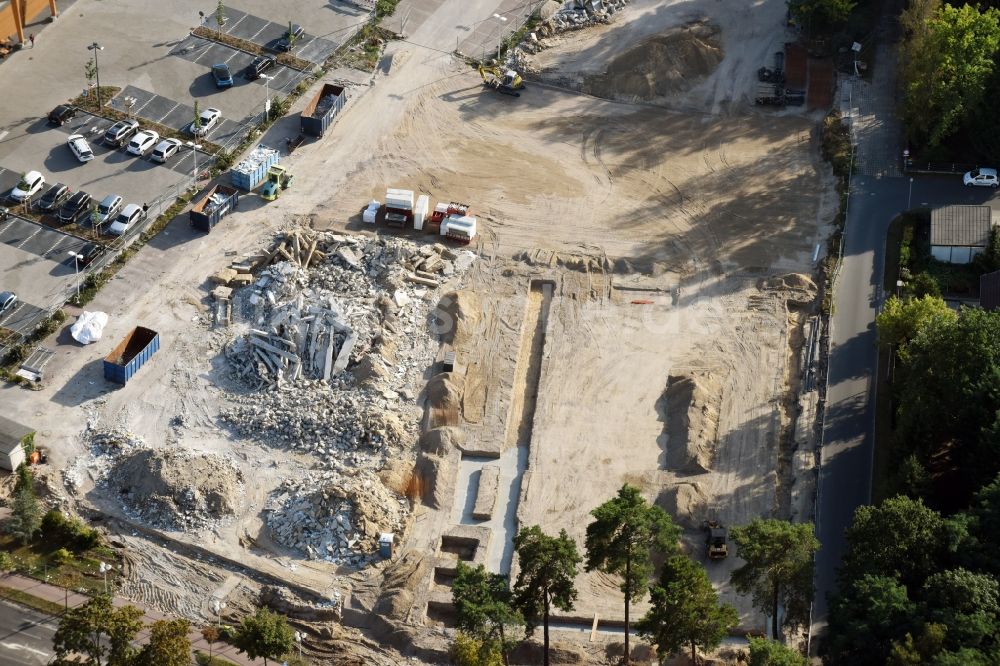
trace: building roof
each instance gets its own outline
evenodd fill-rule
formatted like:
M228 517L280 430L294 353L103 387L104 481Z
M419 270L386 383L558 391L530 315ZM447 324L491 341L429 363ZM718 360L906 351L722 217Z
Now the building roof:
M993 310L1000 309L1000 270L994 272L985 274L980 277L980 303L981 307L987 310Z
M25 437L35 432L35 430L0 415L0 452L5 453L9 453L17 447Z
M991 209L987 206L963 205L952 205L933 210L931 214L931 246L987 247L991 226Z

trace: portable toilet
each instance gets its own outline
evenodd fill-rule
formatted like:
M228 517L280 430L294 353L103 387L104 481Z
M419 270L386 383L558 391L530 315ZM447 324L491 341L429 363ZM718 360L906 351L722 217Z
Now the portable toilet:
M394 533L381 533L379 540L379 553L382 558L387 559L391 558L392 556L394 537Z

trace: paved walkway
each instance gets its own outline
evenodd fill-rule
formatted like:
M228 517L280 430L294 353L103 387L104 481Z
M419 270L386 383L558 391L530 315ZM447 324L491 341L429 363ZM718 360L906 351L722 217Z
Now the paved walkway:
M76 607L87 603L91 598L74 592L69 592L64 588L46 583L16 574L5 574L0 577L0 586L20 590L39 598L70 607ZM141 605L122 598L114 598L114 605L118 607L132 605L144 611L145 615L143 619L147 626L137 637L137 642L144 645L149 635L148 625L158 620L168 620L174 618L146 608ZM258 666L264 663L263 659L251 660L237 652L236 648L222 642L215 642L212 647L212 653L242 666ZM194 627L189 635L193 648L208 653L210 647L200 634L200 627Z

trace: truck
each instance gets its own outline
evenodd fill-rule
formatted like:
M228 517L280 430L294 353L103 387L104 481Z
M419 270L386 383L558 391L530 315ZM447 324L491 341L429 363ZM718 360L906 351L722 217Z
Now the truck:
M103 361L105 380L125 385L160 347L160 338L158 332L141 326L136 326L115 348Z
M302 133L315 137L322 138L337 113L342 109L346 99L343 87L332 84L326 83L320 89L301 113L300 128Z
M280 156L277 150L271 148L261 143L243 160L231 169L231 177L232 185L245 191L252 191L267 175L269 168L278 162Z
M703 528L707 533L706 539L707 555L710 560L719 560L727 558L728 550L727 540L728 534L726 529L718 520L709 520L704 523Z
M193 227L201 231L208 232L227 214L238 207L239 191L235 188L220 184L215 186L197 200L189 213L190 222Z

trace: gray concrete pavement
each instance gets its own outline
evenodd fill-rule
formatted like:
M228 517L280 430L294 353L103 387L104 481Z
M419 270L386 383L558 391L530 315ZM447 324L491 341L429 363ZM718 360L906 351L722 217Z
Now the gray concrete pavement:
M19 605L0 600L0 666L43 666L48 663L53 654L51 648L53 636L58 625L57 620L48 616Z

